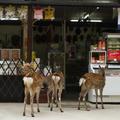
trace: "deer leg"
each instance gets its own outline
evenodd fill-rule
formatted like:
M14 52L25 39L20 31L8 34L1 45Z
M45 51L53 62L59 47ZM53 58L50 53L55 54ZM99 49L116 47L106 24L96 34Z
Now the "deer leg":
M26 87L25 89L24 93L25 91L24 103L24 109L23 116L27 115L26 114L26 105L27 103L28 91Z
M98 108L98 89L95 89L96 97L96 108Z
M86 110L89 111L90 110L87 105L86 100L86 96L88 92L89 91L84 91L84 94L83 99Z
M62 89L59 89L58 94L59 106L60 111L63 112L61 104L61 99Z
M55 94L55 103L57 108L58 106L58 100L57 96L58 92L57 94L58 91L56 91Z
M80 110L80 106L81 98L82 97L81 94L81 92L78 99L78 110Z
M50 90L48 88L47 95L48 107L50 107Z
M101 101L102 109L104 109L103 100L103 88L101 88L100 91L100 95Z
M52 95L51 100L50 111L53 111L53 107L54 95L54 90L52 90Z
M34 113L33 106L33 101L35 93L34 92L31 88L30 91L30 98L31 110L31 116L34 117Z
M80 110L80 102L81 96L79 94L78 103L78 110Z
M39 102L40 90L42 88L38 88L36 92L36 96L37 108L37 112L40 112L39 106Z

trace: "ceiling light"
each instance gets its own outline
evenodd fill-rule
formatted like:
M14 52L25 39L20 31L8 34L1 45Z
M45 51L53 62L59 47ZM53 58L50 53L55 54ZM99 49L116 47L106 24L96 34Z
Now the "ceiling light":
M0 18L0 20L19 20L19 18Z
M69 21L74 22L78 22L78 20L76 19L72 19Z
M87 22L102 22L102 20L87 20Z

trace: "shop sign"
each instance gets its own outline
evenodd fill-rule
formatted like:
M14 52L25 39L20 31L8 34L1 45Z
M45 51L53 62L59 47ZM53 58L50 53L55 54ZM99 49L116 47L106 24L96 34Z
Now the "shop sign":
M43 19L43 9L41 8L34 8L34 19L41 20L39 19Z
M51 20L55 19L55 8L51 7L52 6L47 6L49 7L44 8L44 19L49 20Z
M28 9L28 7L23 5L18 7L19 6L7 5L9 6L5 5L7 6L0 6L0 19L3 20L14 20L23 19L27 19Z

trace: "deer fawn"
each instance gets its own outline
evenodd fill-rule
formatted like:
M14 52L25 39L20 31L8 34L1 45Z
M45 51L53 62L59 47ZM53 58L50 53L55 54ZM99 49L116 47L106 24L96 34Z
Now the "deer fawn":
M34 117L33 102L35 94L36 94L37 110L39 112L40 112L39 107L39 97L40 91L42 87L44 80L45 79L44 76L39 73L35 72L34 70L29 63L25 63L22 68L23 74L24 75L23 79L25 87L24 91L25 95L24 100L24 109L23 116L27 115L26 114L26 106L28 94L30 93L30 97L31 111L31 116Z
M95 89L96 97L96 108L98 108L98 88L100 92L100 94L102 109L104 109L103 100L103 89L105 85L105 71L106 67L104 68L100 66L99 67L99 72L97 73L88 73L84 74L80 80L80 82L79 82L81 87L81 91L79 97L78 110L80 110L80 103L81 97L84 98L84 102L85 104L86 110L89 110L86 104L86 102L85 98L87 94L90 89Z
M55 98L56 105L56 107L57 105L62 113L63 111L61 105L61 96L63 88L64 78L64 76L62 72L57 72L53 73L47 77L48 91L47 92L48 106L49 107L50 107L51 112L53 109L53 102ZM50 102L50 93L52 93L51 96L51 105Z

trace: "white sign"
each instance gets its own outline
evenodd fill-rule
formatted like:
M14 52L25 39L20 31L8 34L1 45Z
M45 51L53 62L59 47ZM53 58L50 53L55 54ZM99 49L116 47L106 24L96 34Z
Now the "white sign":
M118 8L118 28L120 31L120 8Z

